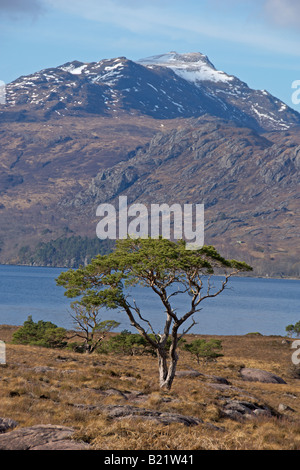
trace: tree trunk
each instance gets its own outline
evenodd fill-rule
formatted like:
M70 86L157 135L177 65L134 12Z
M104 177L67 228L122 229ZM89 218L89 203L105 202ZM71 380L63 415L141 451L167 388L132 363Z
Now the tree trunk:
M177 353L173 351L173 353L170 357L170 361L168 366L168 354L164 348L159 348L158 351L159 375L159 380L160 388L170 390L172 386L173 381L175 377L177 363L178 361L178 357Z

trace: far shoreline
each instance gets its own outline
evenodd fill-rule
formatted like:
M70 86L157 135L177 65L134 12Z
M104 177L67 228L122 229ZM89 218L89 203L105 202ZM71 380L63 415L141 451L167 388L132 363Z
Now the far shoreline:
M300 275L299 277L295 277L283 276L279 277L266 274L267 275L255 275L255 273L251 274L247 273L242 273L242 274L232 277L239 278L257 279L274 280L287 280L300 281ZM71 269L75 270L79 268L79 266L75 267L57 266L42 265L22 264L0 263L0 267L21 267L36 268L59 269L67 270ZM223 275L219 274L214 275L217 277L221 277Z

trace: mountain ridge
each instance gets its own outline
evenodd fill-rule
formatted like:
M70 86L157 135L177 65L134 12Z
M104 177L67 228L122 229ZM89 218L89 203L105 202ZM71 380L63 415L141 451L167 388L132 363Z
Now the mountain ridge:
M46 120L69 115L73 116L96 115L110 116L116 113L131 113L137 115L147 115L157 119L166 119L199 117L207 113L219 117L229 119L260 131L285 130L293 126L300 125L300 114L264 90L253 90L238 78L217 70L207 57L200 53L178 54L174 52L135 61L122 57L111 59L104 59L98 62L85 63L77 61L69 62L54 68L46 69L26 77L21 77L6 86L6 106L0 106L0 121L23 121Z
M256 275L300 277L299 255L300 251L298 235L300 228L298 187L299 183L300 115L264 90L252 90L238 78L217 70L207 57L202 53L180 54L172 52L135 62L122 57L89 63L74 61L18 79L7 86L7 104L0 106L0 262L18 264L22 258L19 253L33 252L38 244L74 236L95 238L97 221L95 210L98 203L110 201L114 203L119 195L127 195L130 202L204 203L206 214L206 242L214 245L227 257L239 257L254 265Z
M96 213L97 206L106 201L118 207L118 197L126 195L128 199L128 204L137 203L149 204L203 203L205 207L205 243L215 245L228 257L235 257L237 252L255 267L255 274L263 275L264 271L280 277L284 271L292 275L300 272L300 264L297 260L297 255L300 251L298 232L299 226L299 203L298 186L300 171L300 142L295 142L292 136L286 136L284 142L275 143L267 137L247 128L234 127L226 121L204 116L177 129L155 135L150 142L123 161L106 170L101 170L86 188L70 199L60 201L64 211L79 214L86 220L92 219ZM174 175L180 176L174 179Z

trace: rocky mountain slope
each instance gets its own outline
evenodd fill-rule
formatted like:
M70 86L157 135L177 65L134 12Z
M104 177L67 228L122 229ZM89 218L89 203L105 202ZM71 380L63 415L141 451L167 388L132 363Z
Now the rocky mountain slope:
M245 258L255 266L257 275L266 273L279 275L300 273L299 257L300 247L298 232L299 220L300 141L292 133L286 132L277 144L273 134L260 135L252 130L240 127L234 127L226 121L208 117L203 117L166 133L158 133L147 145L140 149L130 158L108 169L100 171L87 188L77 194L74 199L62 201L63 210L74 212L88 219L92 219L99 204L108 201L118 208L118 197L126 194L129 203L140 202L149 206L154 203L164 204L203 203L205 207L205 242L216 246L228 257L237 256Z
M299 114L264 90L260 91L250 89L246 84L235 77L217 70L207 57L200 53L179 54L171 53L160 56L156 56L134 62L125 58L107 59L92 63L85 63L74 61L55 68L47 69L25 77L21 77L8 85L6 89L7 105L1 110L0 121L42 121L63 116L75 116L98 115L105 116L118 115L126 113L149 116L156 119L166 119L196 117L206 114L228 119L258 130L281 130L300 124Z
M133 62L125 58L109 59L89 64L75 61L19 79L8 85L6 106L0 106L0 263L22 262L18 253L26 247L34 251L38 243L76 235L95 237L97 220L95 212L98 203L110 201L115 204L119 195L127 195L130 202L205 203L206 243L214 244L226 256L234 256L252 263L258 275L299 276L299 183L300 115L266 91L252 90L237 78L217 70L204 54L178 54L174 52Z

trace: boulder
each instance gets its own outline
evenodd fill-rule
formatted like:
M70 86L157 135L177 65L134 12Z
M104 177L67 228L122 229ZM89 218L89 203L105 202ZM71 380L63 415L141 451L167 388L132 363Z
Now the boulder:
M278 407L278 411L281 412L287 412L285 411L295 412L295 410L287 405L282 403L280 403Z
M178 423L188 426L195 426L201 424L202 420L195 417L188 416L175 413L162 412L150 409L142 408L129 405L99 405L73 404L74 407L81 410L89 411L93 411L97 410L107 415L111 419L139 419L149 421L153 421L162 424L169 425L167 424Z
M270 408L264 405L261 405L247 401L239 400L234 400L228 399L223 407L222 411L224 416L228 417L234 420L238 420L239 421L245 418L254 418L258 416L262 416L271 417L273 413Z
M88 446L83 443L71 440L72 436L75 432L73 428L51 425L36 425L31 427L16 429L10 432L0 435L0 450L88 450Z
M183 378L191 377L191 378L195 377L195 378L199 377L203 377L204 379L208 379L212 380L216 383L230 385L230 383L226 378L218 376L206 375L208 374L201 373L193 369L189 369L191 370L180 370L175 373L176 377Z
M175 372L176 377L185 377L183 378L190 377L197 377L202 376L204 375L195 370L191 369L192 370L180 370Z
M47 372L51 372L55 371L55 369L51 367L43 366L38 366L31 369L36 373L40 373L42 374Z
M187 426L195 426L201 424L203 421L197 418L174 413L161 412L147 409L129 406L112 405L106 407L106 412L108 416L112 419L133 418L139 418L144 420L148 420L155 421L162 424L168 425L174 423L178 423L183 424Z
M241 377L246 381L252 381L264 383L282 384L286 384L286 382L280 377L272 373L262 370L258 369L246 368L241 368L240 373Z
M3 433L16 427L18 424L17 422L9 418L0 418L0 433Z
M122 398L127 401L142 402L143 402L147 401L149 397L148 395L138 391L122 391L118 389L113 388L107 389L105 390L92 388L91 390L95 391L95 392L104 397L116 396L120 398Z
M219 384L227 385L231 385L229 381L226 378L218 376L212 376L206 375L204 376L214 381L214 383Z

